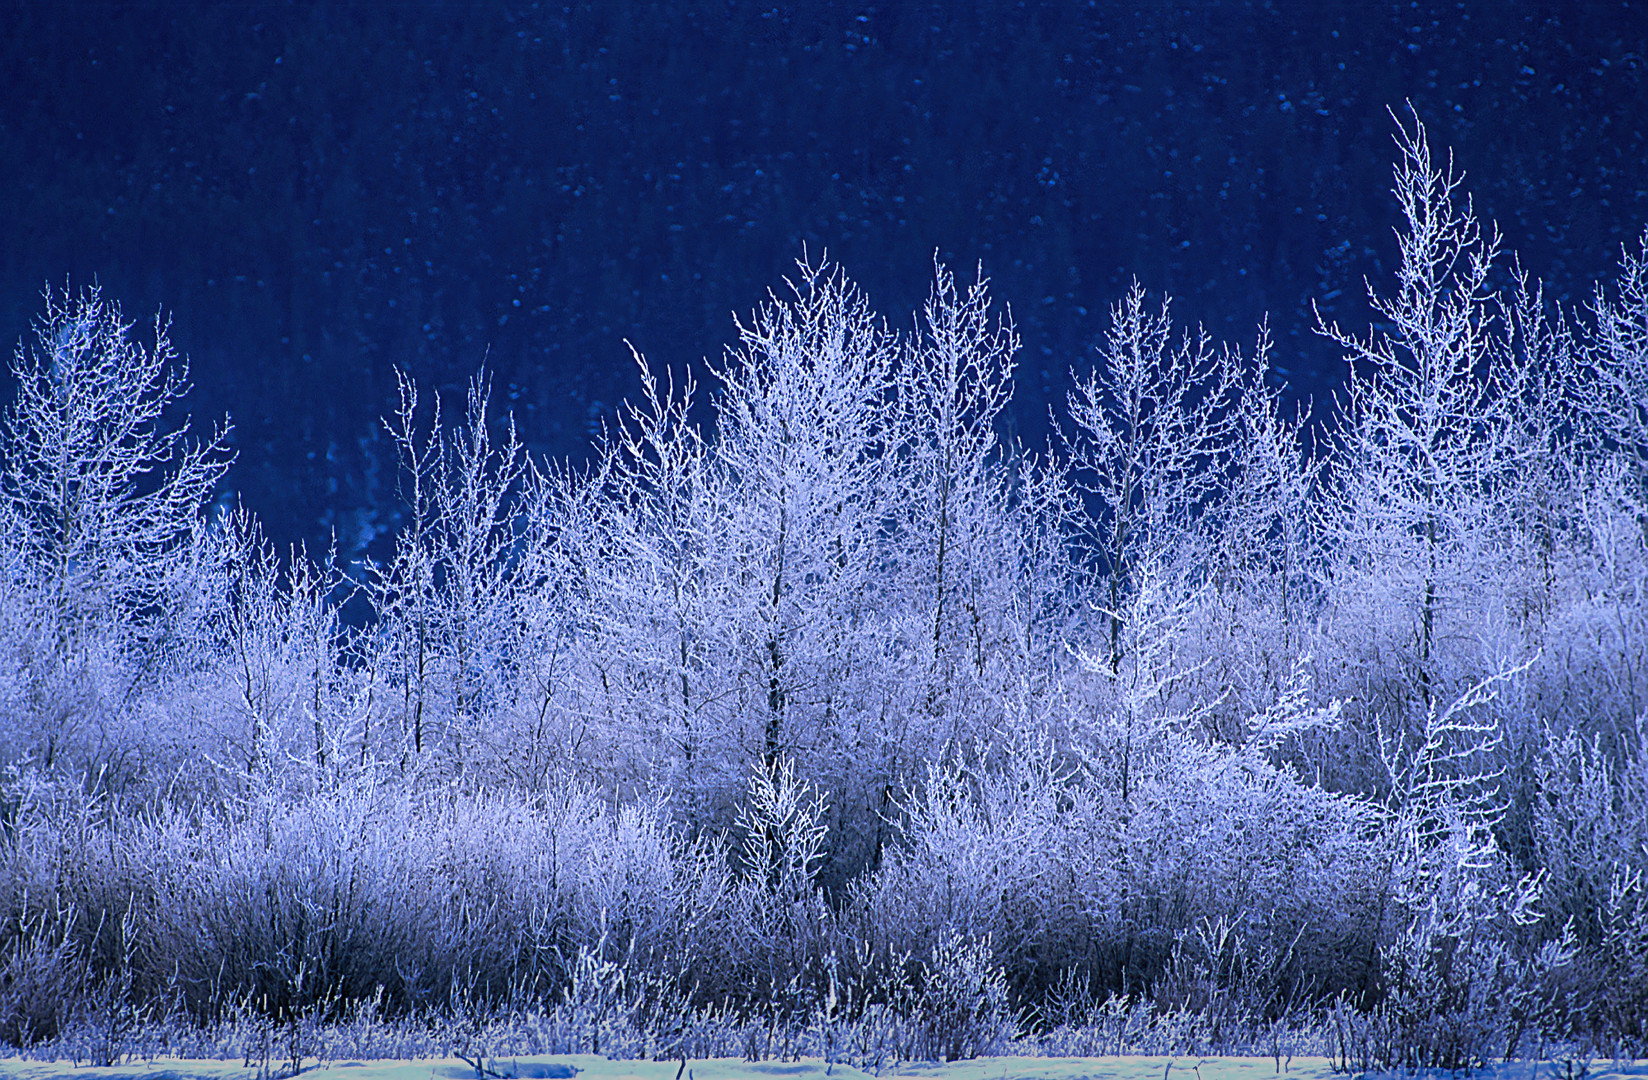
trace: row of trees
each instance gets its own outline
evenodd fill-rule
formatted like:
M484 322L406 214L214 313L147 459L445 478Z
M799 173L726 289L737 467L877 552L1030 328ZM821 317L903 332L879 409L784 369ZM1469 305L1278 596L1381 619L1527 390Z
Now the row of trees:
M455 425L406 381L387 429L400 448L407 521L391 561L354 574L300 551L279 558L247 515L208 502L228 462L222 435L191 443L170 413L184 389L162 325L146 347L97 292L49 296L34 350L18 353L19 400L6 417L0 699L13 781L7 832L14 950L41 903L108 955L108 868L76 870L24 836L68 835L38 777L74 776L104 807L95 815L158 910L194 894L169 885L183 864L214 881L214 846L185 838L271 829L271 813L322 815L361 788L517 800L530 833L572 792L647 811L673 841L612 824L614 848L655 851L611 906L545 898L530 945L511 930L465 963L549 972L662 916L716 948L657 961L685 985L743 1000L834 980L843 955L869 969L982 941L1027 1003L1076 985L1198 1010L1240 998L1250 1020L1342 996L1392 1024L1434 1064L1484 1052L1455 1022L1466 1016L1511 1053L1526 1030L1645 1039L1648 831L1642 659L1648 582L1648 250L1626 254L1621 282L1584 312L1556 311L1483 229L1418 126L1402 132L1395 190L1406 220L1395 291L1371 294L1380 319L1365 337L1323 323L1351 361L1345 394L1312 416L1286 414L1268 375L1269 337L1244 352L1183 331L1137 286L1117 304L1091 373L1078 379L1054 444L1036 451L1000 440L1018 340L979 280L960 284L943 266L911 330L890 329L837 267L810 265L739 328L739 345L714 366L713 427L703 426L697 390L638 363L642 389L582 471L530 459L477 380ZM341 955L390 946L317 941L267 943L297 974L247 961L248 992L302 1004L302 986L369 990ZM756 883L738 934L702 936L724 916L722 887L671 892L683 879ZM181 847L142 872L141 836ZM401 979L402 1005L440 989ZM345 624L344 602L366 604L371 618ZM493 932L460 917L442 935Z

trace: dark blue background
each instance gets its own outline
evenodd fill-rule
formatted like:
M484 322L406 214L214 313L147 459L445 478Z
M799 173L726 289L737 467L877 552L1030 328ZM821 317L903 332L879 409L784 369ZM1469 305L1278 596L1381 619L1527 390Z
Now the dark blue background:
M1311 297L1349 326L1365 324L1362 275L1384 278L1394 255L1389 107L1411 100L1438 143L1454 148L1478 205L1557 297L1582 301L1648 219L1648 23L1642 3L1020 3L1010 2L582 3L26 3L0 2L0 340L22 337L46 284L98 282L136 318L166 306L193 368L197 416L232 415L239 460L229 483L279 539L321 541L335 528L346 554L395 522L394 474L376 419L392 405L395 366L453 396L483 361L535 450L576 457L635 380L623 338L656 361L681 366L720 351L733 325L805 250L839 259L889 318L902 322L926 292L934 251L965 274L979 261L1011 307L1026 344L1012 424L1038 442L1073 364L1085 368L1108 306L1132 278L1175 295L1179 316L1245 345L1267 311L1291 391L1321 396L1338 382L1340 359L1312 330Z

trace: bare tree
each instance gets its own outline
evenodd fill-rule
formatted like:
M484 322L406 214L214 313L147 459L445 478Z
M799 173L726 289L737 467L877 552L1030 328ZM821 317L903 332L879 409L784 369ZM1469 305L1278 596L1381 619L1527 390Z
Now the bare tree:
M212 667L232 720L219 735L236 750L246 777L262 780L297 765L316 778L369 762L373 754L367 716L357 709L352 688L357 679L344 655L348 634L338 618L338 600L350 588L334 558L318 565L301 549L292 550L283 561L249 512L240 508L224 516L214 533L212 561L219 581L206 625L214 652Z
M25 560L46 590L55 615L55 644L62 660L72 659L88 635L116 626L151 625L152 607L164 598L181 549L200 533L214 486L230 465L225 426L202 443L190 443L187 424L171 426L165 413L188 391L186 363L172 350L164 319L157 319L152 347L131 339L131 326L95 286L76 295L48 290L33 349L18 348L11 369L18 388L16 402L5 418L4 495L24 532Z
M885 420L896 339L873 314L861 292L836 267L802 265L788 297L773 299L740 327L740 343L718 366L716 457L730 482L728 543L743 593L741 670L751 679L761 710L760 756L769 769L784 755L817 748L842 720L852 673L870 657L859 651L865 620L872 617L872 575L878 560L886 483Z
M1335 434L1335 460L1325 492L1325 526L1333 542L1342 595L1368 597L1394 588L1392 600L1412 614L1413 632L1408 682L1423 712L1437 703L1442 620L1471 599L1471 583L1487 573L1496 546L1490 536L1504 518L1516 469L1534 454L1519 427L1515 369L1490 272L1499 248L1497 232L1484 232L1468 200L1455 199L1463 178L1448 162L1435 161L1421 123L1399 130L1395 193L1407 226L1397 235L1401 254L1395 295L1383 296L1369 284L1370 301L1383 326L1361 339L1323 321L1318 330L1345 349L1352 375Z
M991 573L992 534L1001 528L1008 485L994 424L1010 400L1018 339L1010 322L991 320L988 281L981 275L962 295L951 273L941 264L918 331L906 350L897 374L899 489L910 514L899 541L910 570L920 578L916 600L925 611L935 663L959 643L975 671L982 670L986 648L982 592Z
M1114 308L1099 364L1086 379L1078 379L1067 405L1074 431L1065 439L1079 485L1094 499L1098 513L1090 534L1106 580L1110 664L1118 672L1123 658L1123 615L1142 576L1169 577L1207 557L1201 517L1221 495L1238 416L1231 407L1238 389L1239 359L1228 350L1215 350L1205 332L1185 333L1175 342L1167 299L1153 312L1147 308L1144 288L1137 283Z
M16 529L16 567L43 615L41 648L31 663L32 707L48 726L40 752L49 765L62 738L99 699L119 699L124 692L115 685L96 686L125 664L151 662L196 574L193 554L206 529L205 508L231 460L224 426L202 442L190 442L187 423L174 425L167 413L187 391L186 365L170 346L165 320L157 318L152 346L135 341L117 306L92 287L77 294L47 290L45 314L36 322L34 348L18 348L11 367L18 398L5 416L0 494Z
M418 392L410 380L402 377L399 409L387 426L402 454L402 495L409 513L392 562L376 574L371 589L384 629L386 651L378 659L391 667L402 696L403 718L413 753L421 756L436 733L454 756L451 765L461 772L466 739L505 695L519 645L518 605L526 585L524 570L533 564L521 551L522 496L530 469L511 420L497 445L488 427L489 387L479 376L469 387L464 424L451 432L442 427L438 402L427 431L420 430Z
M629 783L648 775L671 783L689 814L729 805L745 766L740 748L739 635L740 590L732 582L737 570L727 538L732 530L725 473L691 415L697 386L689 376L680 387L664 382L637 356L643 394L626 406L589 477L559 476L546 531L555 535L547 581L578 604L575 645L581 685L569 703L571 723L594 727L619 782Z
M1589 355L1590 376L1596 391L1594 399L1586 402L1588 415L1615 449L1632 462L1639 482L1648 493L1648 232L1644 233L1637 250L1623 253L1617 296L1611 299L1599 285L1592 307L1596 322L1596 339Z

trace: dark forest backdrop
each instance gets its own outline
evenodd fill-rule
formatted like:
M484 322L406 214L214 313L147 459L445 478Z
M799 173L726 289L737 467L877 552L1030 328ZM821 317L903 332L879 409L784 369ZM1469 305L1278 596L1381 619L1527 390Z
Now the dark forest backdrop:
M1468 172L1478 207L1559 299L1581 299L1648 215L1648 96L1640 3L836 3L250 3L0 3L0 342L23 338L46 283L100 284L133 315L171 311L174 343L192 359L196 415L231 415L239 461L227 481L278 539L320 542L335 528L345 555L397 525L389 447L377 420L393 406L395 367L455 398L484 361L534 450L575 457L636 383L622 339L674 368L717 354L733 337L731 311L747 311L802 252L829 249L887 312L912 311L924 296L935 250L954 267L982 262L1026 342L1010 424L1039 444L1047 415L1103 330L1105 310L1133 279L1176 296L1178 316L1237 341L1268 311L1278 344L1275 375L1318 399L1341 378L1339 350L1311 333L1308 297L1350 325L1367 318L1361 277L1388 274L1394 254L1387 107L1409 99Z

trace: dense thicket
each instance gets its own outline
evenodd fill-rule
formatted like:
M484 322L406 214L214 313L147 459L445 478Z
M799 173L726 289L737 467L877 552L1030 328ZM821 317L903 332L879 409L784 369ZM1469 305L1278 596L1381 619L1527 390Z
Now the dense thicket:
M1315 1016L1360 1061L1456 1066L1566 1040L1641 1053L1648 1037L1648 705L1648 248L1626 251L1619 281L1578 312L1549 304L1462 200L1459 178L1414 125L1399 136L1400 267L1370 294L1379 319L1365 335L1321 322L1350 360L1349 390L1313 421L1284 411L1268 379L1269 335L1238 349L1175 326L1167 301L1128 291L1043 449L1001 440L1019 340L985 288L937 266L930 298L907 331L888 327L838 267L807 264L737 329L739 344L713 365L712 429L696 423L696 385L638 364L641 389L580 470L530 458L477 379L463 416L448 422L406 379L389 422L407 520L391 557L360 582L300 550L279 558L247 513L207 511L224 438L192 442L159 426L181 389L163 326L143 345L97 291L49 296L5 426L0 672L5 748L0 1035L21 1043L163 999L206 1023L242 1009L287 1018L371 1002L392 1014L538 1000L677 1017L652 1052L682 1053L691 1023L759 1015L804 1030L819 1017L898 1017L897 1052L957 1056L998 1045L1015 1023L1067 1034L1141 1008L1251 1035ZM339 620L347 597L370 607L365 629Z

